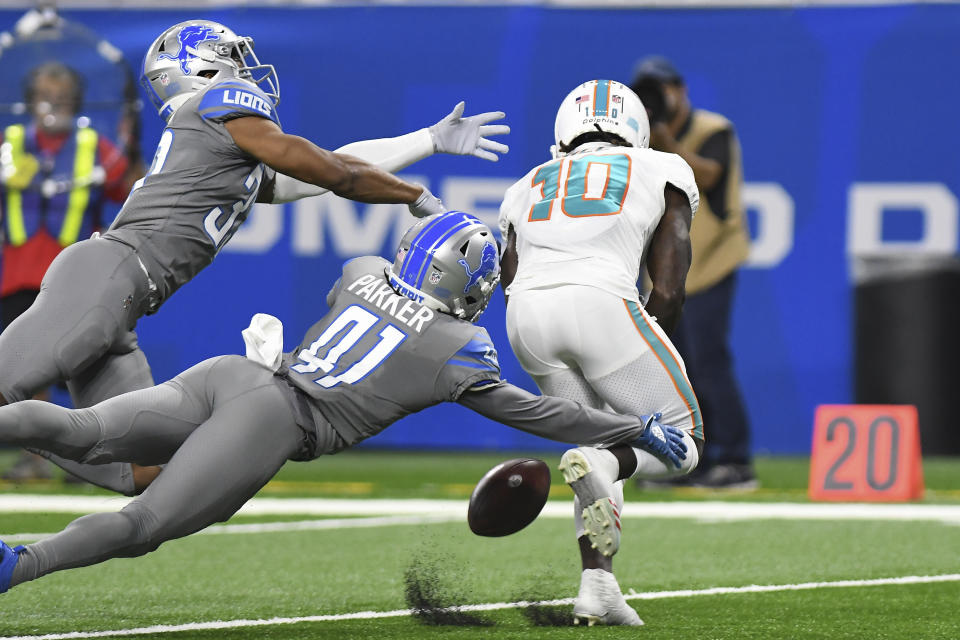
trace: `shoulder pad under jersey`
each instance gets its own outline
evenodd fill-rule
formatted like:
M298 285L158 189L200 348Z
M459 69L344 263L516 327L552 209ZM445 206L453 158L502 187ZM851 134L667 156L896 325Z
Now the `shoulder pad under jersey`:
M633 161L633 172L647 177L656 183L669 184L682 191L687 197L693 214L696 213L699 203L699 190L696 184L692 169L682 157L676 154L663 152L648 148L633 148L628 151Z
M498 383L500 377L500 368L496 350L488 334L484 328L478 327L475 335L448 360L448 364L484 372L489 376L483 379Z
M662 158L664 169L665 182L684 192L688 198L692 214L696 214L699 203L699 190L696 184L692 169L684 159L677 154L663 153Z
M498 220L498 224L504 244L507 240L509 227L518 225L520 220L519 217L519 208L525 203L525 198L529 192L532 171L526 175L508 188L501 203Z
M274 104L258 86L251 82L241 79L228 79L216 83L207 88L198 106L199 115L205 119L217 122L222 122L236 117L249 116L256 116L269 119L279 124Z

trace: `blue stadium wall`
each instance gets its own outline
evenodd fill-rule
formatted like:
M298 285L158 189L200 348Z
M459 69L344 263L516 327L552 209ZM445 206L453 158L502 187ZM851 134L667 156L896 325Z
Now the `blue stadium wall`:
M956 193L960 192L960 131L955 118L960 95L954 69L960 57L960 6L905 6L888 7L726 10L584 10L537 7L433 8L366 7L233 9L196 14L179 11L65 11L65 16L94 28L138 66L145 47L168 25L194 17L214 19L255 37L260 58L277 66L282 85L281 120L285 128L331 149L355 140L395 135L429 125L463 99L469 112L502 109L509 115L511 152L496 165L471 158L429 158L403 174L426 183L451 207L472 211L493 222L505 187L547 156L557 104L576 83L599 76L629 81L636 60L647 53L665 53L685 73L694 105L726 114L736 125L742 143L754 252L740 279L732 336L736 367L748 404L756 451L797 454L808 450L815 405L852 401L851 248L854 234L879 247L944 242L956 249L957 237L930 239L924 225L933 217L956 219ZM356 204L327 197L279 207L259 206L212 266L168 301L160 313L139 323L140 339L158 382L211 355L242 352L240 332L254 312L266 311L283 319L288 349L325 309L324 297L345 259L361 254L388 255L409 220L404 207ZM552 448L552 444L490 422L459 407L446 406L406 419L368 443L379 446L474 448ZM482 320L498 345L506 379L534 390L508 347L499 292ZM148 156L162 132L160 120L149 110L144 113L143 143ZM919 194L916 204L883 200L905 184ZM0 25L11 25L20 12L0 11ZM870 214L881 223L871 238Z

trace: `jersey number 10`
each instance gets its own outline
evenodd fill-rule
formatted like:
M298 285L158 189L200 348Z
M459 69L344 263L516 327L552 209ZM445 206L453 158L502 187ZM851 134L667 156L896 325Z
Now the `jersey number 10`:
M580 217L614 215L620 213L628 191L631 165L630 157L622 154L612 155L588 155L561 159L540 168L533 177L532 187L540 185L542 199L531 207L528 220L532 222L549 220L553 211L555 202L559 199L561 211L569 217ZM560 179L565 170L566 175L561 194Z

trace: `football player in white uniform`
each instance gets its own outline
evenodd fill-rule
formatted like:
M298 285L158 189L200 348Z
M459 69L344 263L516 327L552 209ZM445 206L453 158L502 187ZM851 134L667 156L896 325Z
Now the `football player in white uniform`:
M579 447L563 453L560 468L575 493L575 522L584 571L574 613L577 622L631 625L644 624L626 603L612 571L612 558L620 544L623 480L630 477L661 478L690 472L697 464L703 441L702 418L682 360L666 335L679 319L691 254L688 232L700 199L691 168L678 156L648 149L649 125L643 102L627 87L612 80L593 80L580 85L563 100L556 118L553 159L534 168L507 191L500 212L500 229L507 244L502 259L502 281L507 299L507 331L514 353L544 394L566 397L590 406L636 415L658 413L663 427L650 432L660 438L659 456L627 445L608 448ZM654 286L644 306L636 285L644 264Z

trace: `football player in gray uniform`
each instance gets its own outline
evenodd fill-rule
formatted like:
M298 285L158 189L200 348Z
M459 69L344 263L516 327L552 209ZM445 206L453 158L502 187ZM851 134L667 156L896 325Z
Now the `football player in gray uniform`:
M153 386L151 373L134 331L139 317L156 312L164 301L211 262L241 224L254 202L283 202L328 192L363 202L406 203L417 217L444 211L440 203L427 189L389 174L435 152L471 155L495 161L508 147L485 137L509 132L508 126L487 124L504 116L499 111L463 118L463 102L436 125L396 138L365 141L331 152L281 130L278 119L279 81L272 66L259 63L250 40L215 22L199 20L180 23L164 31L146 51L140 81L166 123L149 172L135 186L111 228L100 237L76 243L60 254L47 272L40 293L32 307L0 335L0 404L20 402L59 380L66 380L76 407L87 407L124 392ZM142 489L160 470L119 465L88 468L54 457L54 461L91 482L130 495Z
M683 440L670 440L652 417L610 414L566 399L532 394L501 380L496 350L484 328L474 325L496 288L499 277L498 252L492 232L475 217L453 211L420 220L404 235L393 263L378 257L361 257L348 262L327 297L329 309L291 352L271 358L263 348L242 356L220 356L200 363L165 384L111 398L90 408L74 410L30 400L0 408L0 443L42 448L69 459L96 464L123 461L168 466L143 493L118 512L83 516L52 537L14 549L0 542L0 592L52 572L150 552L165 541L187 535L230 517L289 460L307 460L338 452L376 434L400 418L442 402L456 402L487 417L528 432L566 442L600 444L627 443L680 461L687 455Z

